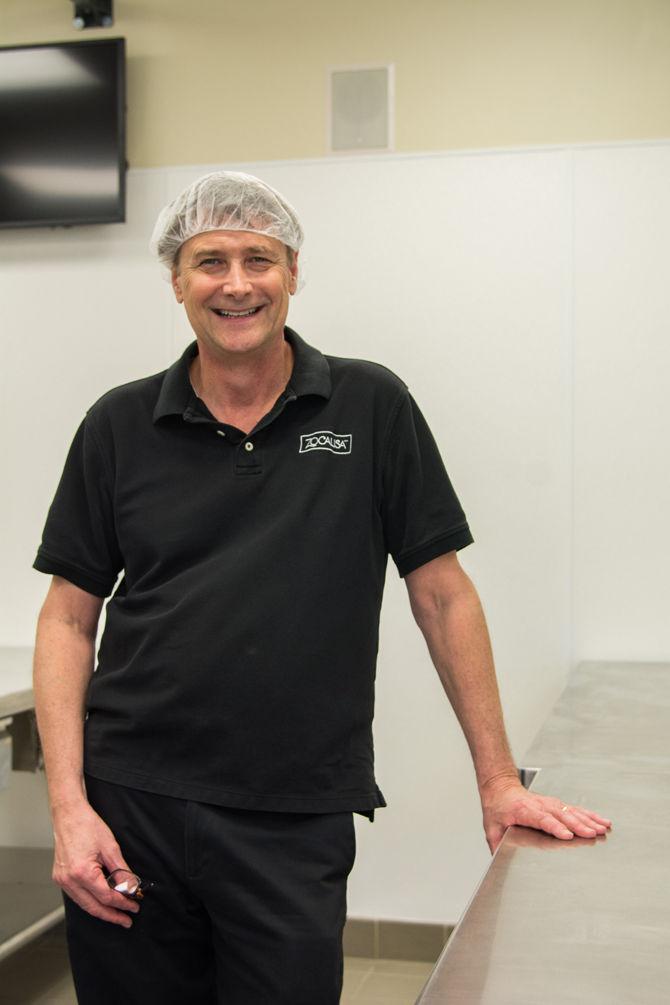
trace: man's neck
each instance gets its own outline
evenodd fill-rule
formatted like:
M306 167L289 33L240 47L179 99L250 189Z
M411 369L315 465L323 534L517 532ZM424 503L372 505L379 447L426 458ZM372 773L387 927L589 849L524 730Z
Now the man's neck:
M272 407L288 383L293 367L293 350L288 342L284 339L267 348L263 353L236 356L232 354L224 359L213 355L207 348L199 344L199 352L192 362L190 368L190 381L197 395L218 420L237 427L247 434Z

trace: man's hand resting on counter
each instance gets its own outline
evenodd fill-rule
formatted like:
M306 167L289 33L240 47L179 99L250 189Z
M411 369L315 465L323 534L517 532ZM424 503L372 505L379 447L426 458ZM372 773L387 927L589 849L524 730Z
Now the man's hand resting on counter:
M611 825L610 821L582 807L567 805L558 799L531 793L521 785L505 732L487 626L476 589L460 565L455 551L433 559L407 575L406 582L413 614L426 640L431 657L470 748L479 787L486 838L492 853L497 848L507 827L517 825L544 831L564 841L573 837L592 838L605 833Z
M513 779L501 779L485 787L481 793L483 816L483 824L487 842L492 853L496 850L507 828L513 825L522 826L542 831L562 840L569 840L576 836L584 838L593 838L606 833L611 827L611 821L583 807L567 804L556 798L533 793Z

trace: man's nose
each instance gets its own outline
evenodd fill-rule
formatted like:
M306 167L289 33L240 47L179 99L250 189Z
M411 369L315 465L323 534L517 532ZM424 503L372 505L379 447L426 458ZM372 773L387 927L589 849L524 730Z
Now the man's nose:
M242 263L232 262L226 272L222 285L223 292L228 295L239 297L246 295L251 289L251 283Z

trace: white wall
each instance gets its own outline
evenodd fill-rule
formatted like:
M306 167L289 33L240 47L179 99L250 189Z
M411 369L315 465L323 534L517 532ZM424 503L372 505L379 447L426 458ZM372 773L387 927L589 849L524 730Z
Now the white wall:
M575 589L574 646L579 658L665 661L670 655L669 589L668 585L670 486L670 144L645 148L629 147L618 150L615 157L603 149L584 150L576 160L575 305Z
M656 257L667 243L669 203L665 188L670 145L359 158L240 165L279 187L299 210L308 235L304 256L307 285L293 303L289 322L323 351L383 361L407 380L432 425L477 540L461 557L480 590L489 619L512 744L520 758L562 687L571 663L585 656L668 659L670 632L664 613L661 551L667 552L668 475L661 472L667 440L668 402L660 387L670 351L660 335L667 316L664 277ZM5 561L0 644L29 644L46 580L29 569L67 446L83 410L108 386L167 367L188 338L188 330L145 249L157 209L202 168L131 171L128 224L66 231L3 232L0 236L0 301L3 305L3 466L8 475L2 522ZM487 861L468 753L410 617L403 586L391 567L383 616L376 728L379 781L390 803L372 826L359 822L359 860L350 888L350 915L455 922Z

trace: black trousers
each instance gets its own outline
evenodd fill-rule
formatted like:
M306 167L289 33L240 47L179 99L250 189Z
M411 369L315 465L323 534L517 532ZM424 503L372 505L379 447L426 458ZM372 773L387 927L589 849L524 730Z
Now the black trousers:
M73 974L79 1005L338 1005L342 982L342 932L346 911L346 882L356 853L352 813L304 814L238 810L148 793L86 777L89 802L113 831L129 866L145 881L154 882L129 930L91 917L65 896L67 936Z

